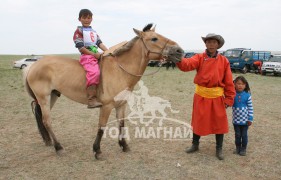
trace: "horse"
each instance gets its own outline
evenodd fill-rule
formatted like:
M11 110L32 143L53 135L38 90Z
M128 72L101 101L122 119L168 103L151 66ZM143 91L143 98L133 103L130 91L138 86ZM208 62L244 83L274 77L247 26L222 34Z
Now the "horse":
M116 100L114 97L124 90L128 91L132 91L134 87L143 75L148 63L150 59L162 61L179 61L183 56L184 51L177 43L155 32L155 26L148 24L142 30L133 29L137 36L120 47L109 53L105 52L99 64L101 73L100 82L97 89L97 98L104 105L100 107L98 129L96 138L93 144L93 152L96 159L100 159L102 154L100 147L101 140L108 121L109 115L114 107L116 110L116 118L119 119L119 137L118 142L124 153L130 150L130 149L125 139L122 135L125 124L124 120L127 101L121 100ZM34 113L38 128L43 140L47 146L54 146L56 152L59 156L65 150L56 137L51 124L51 119L50 112L56 101L61 94L72 100L82 104L87 104L86 83L86 72L77 60L60 56L46 56L26 68L24 75L25 86L29 95L33 98L32 105L32 109Z

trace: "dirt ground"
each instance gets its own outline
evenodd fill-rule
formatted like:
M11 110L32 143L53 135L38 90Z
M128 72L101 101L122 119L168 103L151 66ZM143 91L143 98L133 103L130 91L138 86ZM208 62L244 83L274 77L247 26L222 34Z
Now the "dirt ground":
M128 153L122 152L115 138L104 138L101 143L101 148L106 160L98 161L93 157L92 146L97 133L98 115L98 110L89 110L83 105L74 102L64 97L59 98L52 112L52 122L54 131L65 149L65 153L61 156L57 156L53 147L45 146L39 134L35 120L30 107L31 100L27 95L23 86L21 70L12 68L12 62L22 56L0 56L0 163L0 179L107 179L281 179L281 136L280 132L281 126L281 77L263 76L250 73L244 75L250 83L254 108L254 122L249 131L249 140L247 156L243 157L233 154L234 144L234 133L231 121L231 109L227 109L229 120L229 133L225 135L224 148L225 160L219 161L215 156L215 139L214 135L202 137L199 152L192 154L186 154L185 149L191 145L191 138L176 140L166 140L159 138L136 138L132 136L128 142L131 149ZM143 77L144 85L148 88L150 96L156 96L170 101L173 109L180 112L176 114L167 111L167 116L189 123L191 119L193 94L194 90L193 79L195 72L185 73L181 72L177 69L168 69L162 68L159 73L152 76ZM115 120L115 114L113 110L109 120L111 122ZM149 72L156 70L155 68L147 67ZM128 128L136 126L127 122ZM234 73L234 77L242 74ZM151 124L154 128L157 124Z

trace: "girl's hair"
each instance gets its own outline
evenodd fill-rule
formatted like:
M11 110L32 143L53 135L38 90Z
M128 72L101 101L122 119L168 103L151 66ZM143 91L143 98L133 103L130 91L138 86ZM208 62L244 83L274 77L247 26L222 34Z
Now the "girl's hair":
M82 17L87 17L89 15L90 16L94 15L92 13L89 9L81 9L79 13L79 19Z
M250 92L250 87L248 82L244 76L239 76L235 78L234 83L235 83L239 80L240 80L246 85L244 91L251 93Z

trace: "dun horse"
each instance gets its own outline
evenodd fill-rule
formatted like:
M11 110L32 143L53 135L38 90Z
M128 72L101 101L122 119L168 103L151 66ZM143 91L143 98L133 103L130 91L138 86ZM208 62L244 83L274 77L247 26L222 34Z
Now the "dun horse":
M169 61L174 60L179 60L183 55L183 50L173 41L155 32L155 27L152 29L152 24L148 24L142 31L134 29L137 36L109 55L103 57L100 63L101 75L101 80L97 90L98 98L103 105L100 110L98 129L97 135L93 146L93 150L97 159L101 156L100 144L110 113L114 107L116 110L116 118L120 119L119 124L120 133L119 144L125 153L129 148L124 137L120 136L125 132L123 132L126 101L115 98L119 93L125 90L132 91L137 82L139 81L145 70L149 60L160 60L164 59ZM85 71L78 61L64 57L46 56L29 67L26 71L24 76L28 93L34 100L34 113L36 118L39 131L46 145L54 145L56 151L59 155L63 150L63 148L56 137L51 124L50 112L58 97L62 94L72 100L87 105L86 84Z

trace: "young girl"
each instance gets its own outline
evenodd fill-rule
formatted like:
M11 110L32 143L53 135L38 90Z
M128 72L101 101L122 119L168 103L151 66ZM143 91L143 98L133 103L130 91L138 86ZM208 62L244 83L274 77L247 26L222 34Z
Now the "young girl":
M236 148L235 153L245 157L246 153L246 150L248 142L248 127L252 124L253 120L253 108L249 85L246 79L242 76L238 76L234 81L234 83L236 91L236 96L234 100L234 105L232 106L233 118L233 122L235 133L235 142Z
M93 15L91 11L87 9L83 9L79 11L79 16L78 20L81 22L82 26L78 26L74 34L73 38L76 48L78 48L81 54L80 60L80 64L83 66L86 71L87 87L86 92L87 90L88 100L88 108L94 108L102 106L102 103L98 102L96 98L96 89L99 82L100 72L98 61L100 59L101 55L102 54L98 53L98 48L102 49L103 51L107 50L107 48L102 42L97 33L93 30L91 26L90 27L92 20L92 15Z

